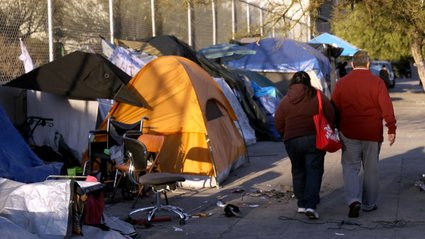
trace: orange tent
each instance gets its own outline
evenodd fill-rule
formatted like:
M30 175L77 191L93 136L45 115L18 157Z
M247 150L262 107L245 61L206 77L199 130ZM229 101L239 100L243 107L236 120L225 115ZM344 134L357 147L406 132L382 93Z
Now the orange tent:
M217 186L227 178L231 170L238 167L247 160L247 153L243 138L234 123L236 117L228 101L217 84L206 71L193 62L185 58L176 56L161 56L149 63L140 70L128 84L129 88L137 91L148 102L149 106L144 108L118 102L113 105L108 116L113 116L117 121L129 124L136 123L144 116L150 119L144 122L144 133L159 133L167 136L162 150L159 156L159 166L161 171L182 174L187 179L183 186L194 187L212 187Z

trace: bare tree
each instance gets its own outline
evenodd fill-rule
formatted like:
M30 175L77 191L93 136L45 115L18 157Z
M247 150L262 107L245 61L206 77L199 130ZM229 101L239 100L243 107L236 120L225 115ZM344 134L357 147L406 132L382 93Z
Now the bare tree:
M2 1L0 4L0 51L1 49L0 60L0 81L4 83L13 78L23 73L23 66L18 57L21 53L18 41L20 39L30 48L33 43L39 43L38 39L30 39L35 36L40 37L40 35L47 26L47 3L41 0L11 1ZM35 56L34 61L39 60Z
M0 25L3 29L1 34L5 37L9 39L13 39L20 38L25 39L29 37L33 34L39 32L44 29L47 24L46 20L47 10L47 5L45 1L39 0L28 0L24 1L9 1L3 2L0 6Z
M315 31L314 21L310 21L311 18L313 20L317 17L319 8L326 0L309 0L311 1L296 0L278 1L268 0L267 3L262 2L267 14L264 23L262 27L265 29L264 35L271 35L273 30L279 35L283 36L287 36L288 32L295 30L298 28L304 28L308 27L308 34L309 34ZM306 38L308 38L311 36L307 35Z
M94 51L100 40L99 35L107 35L109 32L109 10L108 1L96 0L88 0L84 1L72 0L67 1L58 1L54 6L54 37L56 42L64 45L67 51L72 51L86 47L87 47Z

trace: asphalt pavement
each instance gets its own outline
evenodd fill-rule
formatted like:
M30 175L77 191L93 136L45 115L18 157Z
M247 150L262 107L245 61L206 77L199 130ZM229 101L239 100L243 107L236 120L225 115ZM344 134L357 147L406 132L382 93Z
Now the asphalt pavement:
M170 204L182 207L191 217L181 226L177 217L169 213L158 214L157 219L150 227L135 224L135 228L140 238L177 238L227 239L233 238L260 239L277 238L342 238L346 239L357 238L414 239L425 238L425 191L421 191L416 184L425 172L425 95L421 86L415 81L408 79L398 79L395 88L389 90L394 106L398 125L396 143L390 147L385 140L381 149L380 171L380 196L378 210L366 213L361 211L359 218L348 218L348 207L344 200L340 158L340 151L327 154L325 160L325 171L321 191L321 202L318 206L319 220L310 220L305 216L296 212L296 201L292 194L292 182L290 170L290 162L287 156L282 142L259 142L249 147L249 162L233 172L220 188L189 189L181 188L168 194ZM121 200L117 203L106 205L106 214L125 219L134 201ZM232 204L241 209L237 216L226 218L222 204ZM138 201L136 207L143 207L151 205L153 200L147 196ZM134 219L143 219L146 214L140 213Z

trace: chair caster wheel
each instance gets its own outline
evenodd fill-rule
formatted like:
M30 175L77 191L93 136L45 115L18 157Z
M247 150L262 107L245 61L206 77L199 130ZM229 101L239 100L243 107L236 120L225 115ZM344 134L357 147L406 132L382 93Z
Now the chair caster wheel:
M152 222L148 221L147 220L144 224L145 228L151 228L152 226Z
M124 221L129 223L132 224L133 223L133 219L129 216L127 217L126 217Z
M186 221L185 219L180 219L179 221L179 225L185 225Z

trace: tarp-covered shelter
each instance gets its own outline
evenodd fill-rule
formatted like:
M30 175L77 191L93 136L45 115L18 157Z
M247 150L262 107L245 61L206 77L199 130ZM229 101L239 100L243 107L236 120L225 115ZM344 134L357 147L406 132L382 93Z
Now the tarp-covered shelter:
M269 87L273 88L274 94L277 98L281 99L283 96L282 92L280 91L272 81L263 75L262 75L257 72L247 70L233 69L231 71L237 74L246 76L249 80L255 82L258 86L263 87Z
M325 43L330 44L343 49L341 56L353 56L359 49L355 46L344 40L334 35L327 33L322 33L322 34L310 40L309 43Z
M260 108L265 114L267 118L267 122L269 133L273 138L273 140L280 140L281 138L280 134L276 130L274 122L274 117L275 111L283 95L273 82L263 75L253 71L235 69L231 71L245 77L249 82L250 88L252 88L252 96L258 104Z
M35 90L64 96L71 99L86 100L96 100L97 98L114 99L128 103L143 106L140 96L136 95L127 89L126 85L131 77L112 63L107 59L97 54L76 51L44 65L43 65L31 71L16 78L4 85L12 87Z
M24 140L17 130L1 107L0 108L0 174L0 178L5 178L24 183L39 182L45 180L47 176L60 174L63 164L58 162L46 164L35 154Z
M42 141L42 145L52 145L56 131L63 135L65 140L71 147L77 151L80 158L87 147L88 131L96 127L98 107L97 98L112 99L123 102L140 106L148 107L142 96L127 88L127 84L131 77L104 57L98 54L76 51L40 66L27 73L24 74L5 84L5 86L34 90L27 92L27 116L36 116L54 119L54 126L50 128L37 128L33 135L39 147Z
M330 88L330 75L331 67L328 59L322 53L305 43L289 39L273 38L266 38L257 42L244 45L248 48L256 51L257 54L245 56L237 60L229 61L225 63L229 68L249 70L259 72L288 73L292 74L298 71L304 71L308 73L312 79L312 84L326 93L329 94ZM286 83L279 84L272 79L282 92L286 92Z
M144 123L144 133L157 133L166 135L166 140L159 156L159 167L161 171L185 175L186 180L182 186L197 187L212 187L224 182L231 170L241 165L246 159L246 150L243 138L233 122L236 117L227 99L217 84L206 71L193 62L185 58L176 56L162 56L150 62L129 82L129 86L137 90L147 101L152 108L152 110L123 103L116 102L109 113L117 121L128 124L136 123L144 116L150 119ZM105 121L101 127L105 127Z

